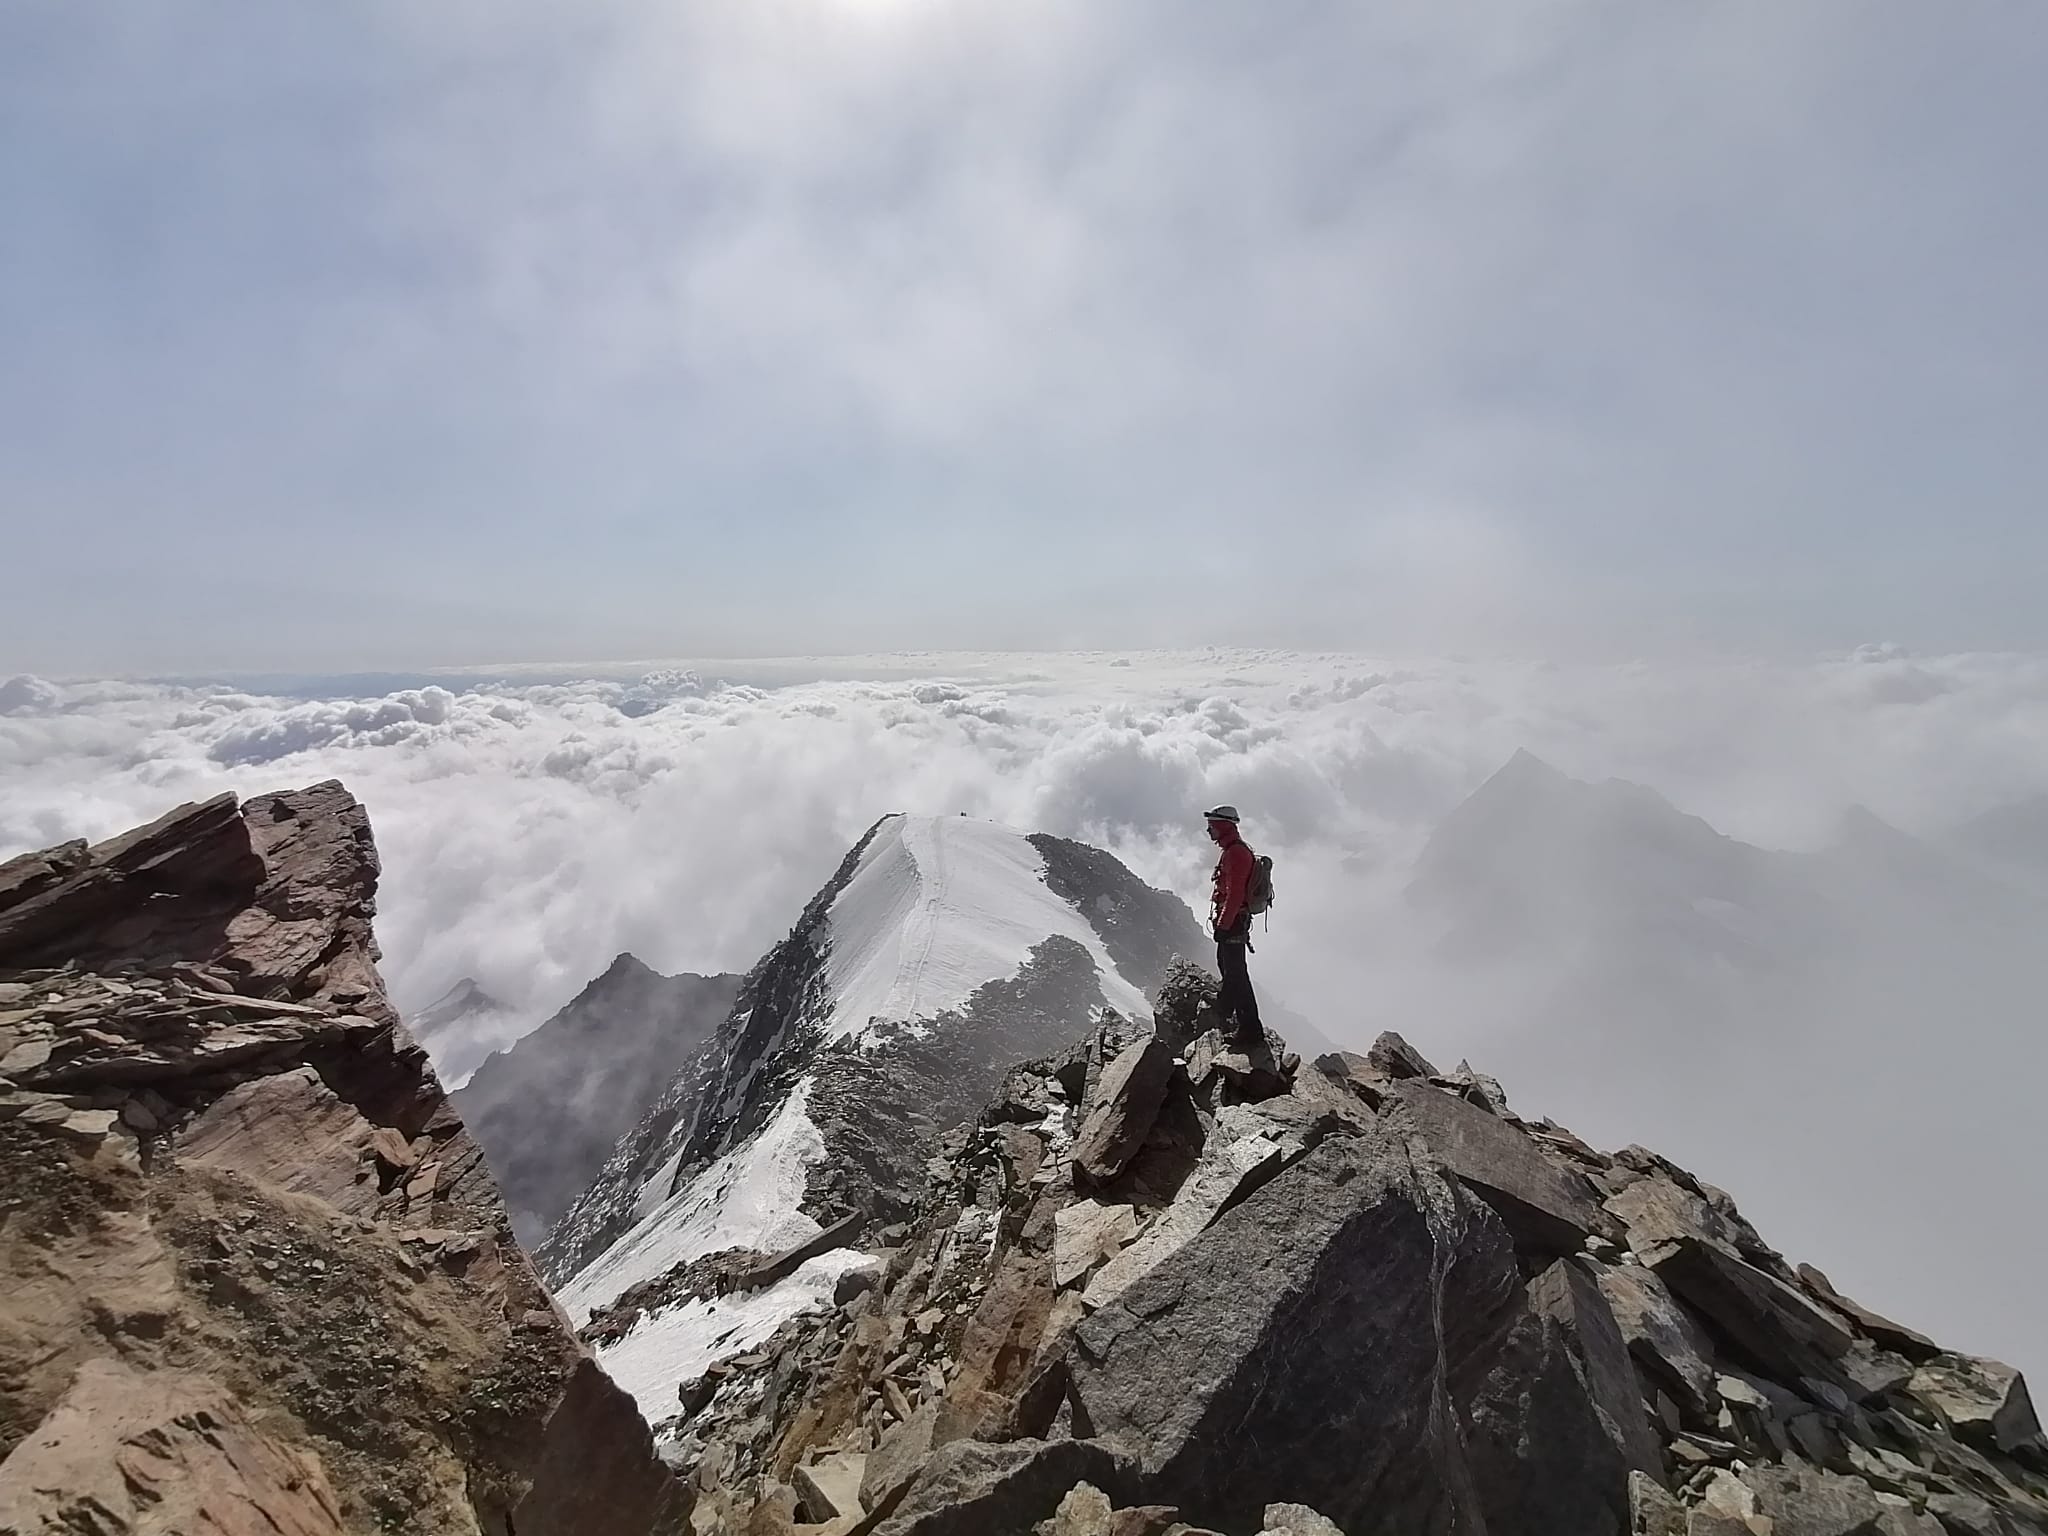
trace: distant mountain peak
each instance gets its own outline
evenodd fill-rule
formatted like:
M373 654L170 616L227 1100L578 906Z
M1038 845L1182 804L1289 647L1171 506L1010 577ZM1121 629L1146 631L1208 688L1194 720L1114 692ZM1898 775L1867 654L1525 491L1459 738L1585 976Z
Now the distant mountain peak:
M621 951L599 977L599 981L611 981L628 977L657 976L662 975L629 951Z
M687 1268L736 1246L903 1220L911 1215L934 1137L972 1118L1014 1063L1064 1049L1096 1028L1106 1007L1130 1019L1150 1018L1147 990L1162 981L1177 958L1203 956L1204 936L1185 902L1146 885L1111 855L1084 845L965 817L891 814L868 829L790 931L751 971L717 1037L672 1081L549 1237L544 1262L572 1312L591 1316L630 1301L667 1329L693 1326L677 1307Z
M464 976L433 1002L411 1016L409 1022L415 1034L424 1037L438 1026L475 1013L502 1010L503 1005L482 987L475 977Z

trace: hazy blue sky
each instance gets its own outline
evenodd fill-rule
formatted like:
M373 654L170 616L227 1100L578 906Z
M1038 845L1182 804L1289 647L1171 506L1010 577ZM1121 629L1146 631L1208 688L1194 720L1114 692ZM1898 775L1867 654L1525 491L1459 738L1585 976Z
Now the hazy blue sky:
M1236 642L1527 649L2048 646L2048 190L2048 8L2029 0L1777 0L1195 5L1179 0L580 0L577 4L116 5L10 0L0 30L0 673L327 667L897 646Z

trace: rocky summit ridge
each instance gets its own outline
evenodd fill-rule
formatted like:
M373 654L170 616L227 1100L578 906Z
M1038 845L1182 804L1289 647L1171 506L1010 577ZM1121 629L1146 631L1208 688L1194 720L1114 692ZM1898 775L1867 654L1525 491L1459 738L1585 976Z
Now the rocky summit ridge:
M839 1277L834 1305L793 1318L759 1347L680 1384L669 1460L691 1472L698 1530L831 1536L1197 1536L1203 1532L1357 1536L2001 1536L2048 1531L2048 1446L2017 1372L1954 1352L1849 1300L1824 1274L1781 1258L1720 1190L1640 1146L1604 1155L1552 1122L1518 1117L1498 1083L1465 1067L1443 1074L1397 1036L1305 1066L1277 1037L1237 1050L1212 1029L1213 981L1189 967L1169 976L1149 1024L1111 1017L1076 1047L1012 1071L985 1112L945 1140L915 1216Z
M485 1161L384 994L371 927L379 868L364 810L338 783L241 802L223 795L93 847L77 842L0 863L0 1532L114 1536L322 1536L384 1532L511 1536L673 1533L686 1529L687 1493L661 1462L631 1401L593 1364L517 1243Z

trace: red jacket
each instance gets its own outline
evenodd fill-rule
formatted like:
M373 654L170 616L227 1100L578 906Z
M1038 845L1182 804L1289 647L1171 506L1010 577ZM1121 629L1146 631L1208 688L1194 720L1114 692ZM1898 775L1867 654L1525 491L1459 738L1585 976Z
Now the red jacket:
M1218 931L1233 931L1247 918L1246 907L1249 883L1255 864L1254 853L1234 830L1224 833L1219 860L1213 876L1212 921Z

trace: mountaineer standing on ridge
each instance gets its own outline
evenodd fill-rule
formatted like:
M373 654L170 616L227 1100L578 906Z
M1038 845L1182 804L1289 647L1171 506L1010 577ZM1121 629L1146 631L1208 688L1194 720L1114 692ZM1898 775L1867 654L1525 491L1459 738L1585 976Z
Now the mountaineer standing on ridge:
M1258 1045L1265 1039L1247 965L1253 909L1253 887L1260 861L1239 834L1239 811L1227 803L1205 811L1209 836L1221 849L1213 878L1212 925L1218 948L1218 969L1221 981L1217 1006L1226 1019L1234 1021L1234 1038L1247 1045Z

